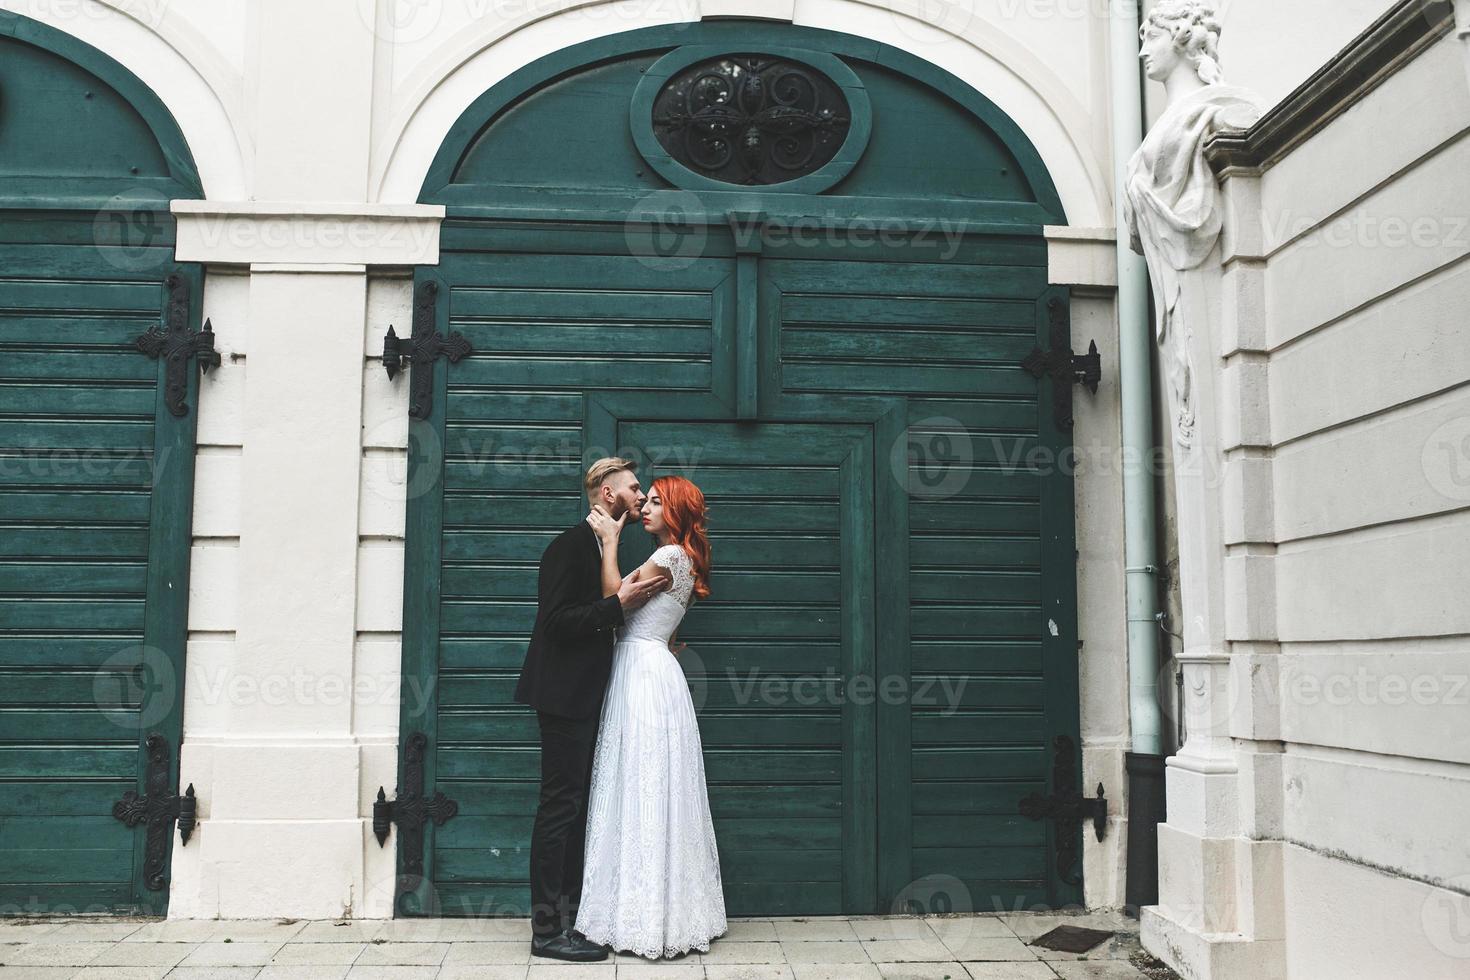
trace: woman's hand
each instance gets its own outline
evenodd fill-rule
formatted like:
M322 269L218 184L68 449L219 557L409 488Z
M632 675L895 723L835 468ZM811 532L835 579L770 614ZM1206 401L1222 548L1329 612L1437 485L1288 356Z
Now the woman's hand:
M610 517L598 506L594 505L588 519L596 535L605 547L610 546L616 547L627 517L626 512L622 518L615 520Z

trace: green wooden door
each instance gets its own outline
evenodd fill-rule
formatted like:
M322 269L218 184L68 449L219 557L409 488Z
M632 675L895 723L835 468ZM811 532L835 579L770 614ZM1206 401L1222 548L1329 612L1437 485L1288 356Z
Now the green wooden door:
M1079 731L1070 435L1055 420L1050 379L1039 383L1019 365L1035 346L1052 347L1048 308L1067 310L1067 292L1048 286L1044 225L1067 223L1046 168L1017 125L972 88L919 58L864 38L785 25L733 20L627 32L559 50L481 95L456 122L428 173L420 200L446 206L439 263L416 274L440 284L433 329L464 333L475 353L434 367L432 411L411 427L404 659L407 689L428 694L403 710L400 794L443 792L459 814L399 839L400 915L521 913L538 762L533 715L510 700L534 614L535 563L550 537L583 515L579 470L598 456L635 454L645 477L683 472L711 494L715 595L693 610L682 634L694 654L684 663L700 715L730 912L748 914L1012 908L1080 900L1079 836L1021 816L1020 799L1081 783L1066 761ZM842 88L847 129L828 164L791 182L733 184L685 168L658 108L682 71L727 70L732 52L772 53ZM647 543L633 540L623 562L631 566Z
M114 805L130 791L145 795L149 736L157 734L169 791L176 788L197 390L193 369L185 377L189 414L178 418L165 405L163 359L149 359L134 339L163 322L170 295L183 303L183 318L197 326L199 269L173 266L169 216L148 215L153 241L127 248L93 245L94 214L67 219L6 221L0 228L0 563L0 908L9 913L164 912L172 822L150 851L147 825L130 827L113 815ZM176 277L168 289L159 272Z
M0 914L166 911L174 821L162 812L177 790L198 382L194 359L179 361L172 396L166 357L150 358L137 343L138 336L166 324L173 334L198 334L202 269L174 262L175 229L169 201L204 196L189 148L167 108L138 78L99 50L23 15L0 10L0 498Z
M411 690L431 693L404 711L404 732L427 736L426 789L456 800L459 814L429 832L400 912L469 915L522 910L538 768L534 715L511 699L534 613L535 565L546 542L585 513L578 476L585 461L615 453L638 459L645 483L667 472L689 476L710 495L715 595L695 607L681 632L700 720L731 914L876 912L949 901L981 908L1060 903L1075 898L1074 884L1059 879L1049 827L1017 812L1024 795L1051 790L1051 739L1077 736L1071 490L1066 469L1039 464L1038 452L1064 446L1040 387L1018 364L1047 333L1044 245L1019 239L976 236L945 261L903 242L885 251L795 253L774 245L751 266L716 234L705 256L673 269L636 254L598 254L585 232L451 221L440 266L419 275L440 284L437 329L462 333L475 350L465 361L436 367L434 413L415 428L413 469L442 468L443 488L410 501L405 666ZM623 547L622 565L633 568L652 548L635 527Z
M692 479L707 495L713 556L712 596L694 605L679 632L689 647L680 657L696 702L727 906L733 913L837 913L872 902L877 862L875 705L848 697L851 679L872 676L875 656L873 493L875 477L871 427L796 423L751 424L621 420L615 444L629 451L649 480L672 473ZM652 539L635 529L621 552L622 565L635 568L653 549ZM651 399L626 411L656 416L676 414L677 407Z

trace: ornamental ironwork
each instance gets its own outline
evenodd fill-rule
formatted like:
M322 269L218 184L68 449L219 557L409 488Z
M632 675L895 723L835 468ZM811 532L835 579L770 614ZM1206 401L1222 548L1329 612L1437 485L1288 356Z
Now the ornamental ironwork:
M732 184L753 185L777 184L811 174L831 161L845 141L851 124L851 111L841 88L824 74L798 61L756 54L731 54L699 62L670 77L653 100L654 133L661 146L680 164L705 177Z

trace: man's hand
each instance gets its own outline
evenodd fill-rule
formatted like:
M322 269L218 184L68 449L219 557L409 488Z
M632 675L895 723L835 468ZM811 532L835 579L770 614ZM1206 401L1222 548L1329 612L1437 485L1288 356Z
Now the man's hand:
M654 595L667 589L672 584L660 576L638 581L638 570L636 569L624 578L616 595L625 612L636 609L647 603Z
M628 515L626 511L621 518L614 520L598 505L594 505L588 516L588 520L597 536L604 546L616 546Z

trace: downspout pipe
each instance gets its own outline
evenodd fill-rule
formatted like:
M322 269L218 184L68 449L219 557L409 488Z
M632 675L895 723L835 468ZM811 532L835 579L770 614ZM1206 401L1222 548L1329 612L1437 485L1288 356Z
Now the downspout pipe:
M1119 377L1122 419L1125 561L1131 748L1128 754L1128 837L1126 903L1130 910L1157 902L1157 825L1164 818L1163 723L1158 687L1161 668L1155 485L1149 462L1154 458L1152 387L1152 331L1148 303L1148 273L1143 257L1132 251L1123 215L1123 184L1129 162L1144 136L1143 87L1139 57L1141 13L1138 0L1111 0L1109 31L1112 132L1120 352Z

